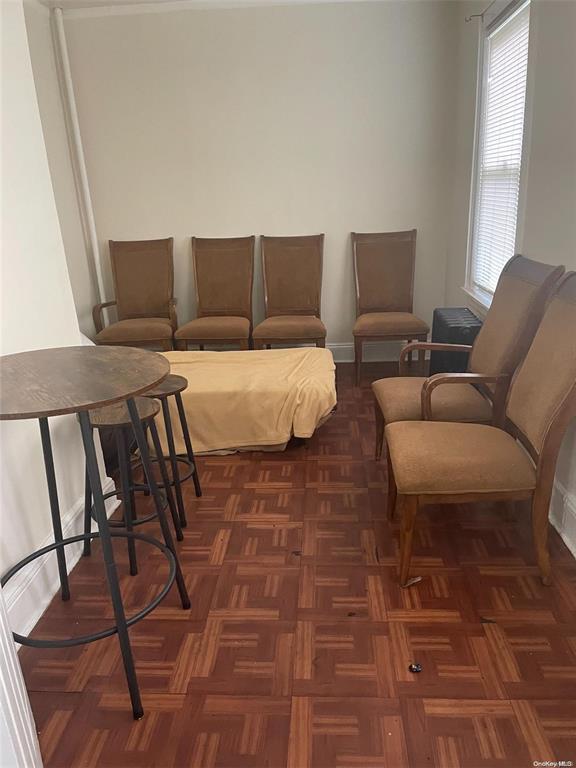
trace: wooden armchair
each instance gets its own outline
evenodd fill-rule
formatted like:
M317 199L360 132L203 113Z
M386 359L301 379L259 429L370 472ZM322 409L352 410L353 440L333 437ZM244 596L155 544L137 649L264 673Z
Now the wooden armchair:
M570 272L558 284L530 347L511 384L505 410L505 429L479 424L425 421L399 422L388 424L385 431L388 448L390 514L396 505L402 510L401 530L400 581L403 587L420 580L409 576L415 518L420 507L429 504L530 500L532 508L532 526L537 561L543 583L550 584L550 565L547 544L549 506L558 452L567 426L576 415L576 272ZM427 415L431 414L434 385L431 378L422 391L423 411ZM475 380L490 386L498 382L499 376L476 376ZM450 373L443 382L448 390L457 385L449 380Z
M428 324L413 314L413 289L417 230L382 233L352 233L352 242L356 288L356 320L353 331L355 352L355 365L356 385L359 385L364 342L371 341L412 340L427 340L429 329ZM418 355L423 366L424 355Z
M510 378L530 345L551 292L564 272L564 267L547 265L516 255L506 265L500 277L491 306L481 329L472 346L419 342L408 344L400 354L400 377L383 379L373 382L372 387L375 399L376 433L375 455L378 460L382 452L385 425L400 421L414 421L423 419L422 406L423 388L427 381L424 377L407 376L406 360L414 350L469 351L468 377L460 376L452 379L452 385L448 387L438 386L443 380L432 376L433 383L430 389L430 418L441 421L488 423L498 422ZM503 378L499 380L498 401L494 402L495 382L488 383L477 378L474 374Z
M176 301L173 297L173 238L156 240L132 241L109 241L111 263L116 300L95 305L93 312L93 318L96 331L95 343L109 345L123 345L172 350L172 335L177 326ZM117 321L104 328L103 310L115 306L117 310Z
M262 236L261 242L265 297L266 319L257 326L253 333L254 347L258 349L278 344L314 343L320 347L325 347L326 329L320 318L324 234L311 236L291 237L272 237Z
M180 327L175 334L176 347L188 349L189 344L197 345L202 350L207 345L223 346L238 345L240 349L248 349L252 322L252 301L253 267L255 236L235 238L192 238L192 254L195 278L197 305L197 318Z

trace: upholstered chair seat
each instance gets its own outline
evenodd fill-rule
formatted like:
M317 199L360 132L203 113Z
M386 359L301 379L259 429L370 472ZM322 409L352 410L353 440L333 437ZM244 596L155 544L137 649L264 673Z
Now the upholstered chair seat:
M528 349L543 313L548 297L563 273L565 268L537 262L516 254L508 263L502 272L488 312L473 346L419 342L405 346L400 355L400 377L377 380L371 384L375 398L376 434L376 458L380 457L383 446L385 425L398 421L426 419L422 411L422 388L430 382L435 385L431 395L431 420L486 423L497 420L514 370ZM469 351L468 371L469 379L479 375L500 378L499 387L479 383L475 386L463 375L437 374L429 379L404 375L406 357L416 349L423 354L426 350Z
M378 233L352 233L352 243L356 288L356 320L353 330L355 357L355 370L356 384L359 385L364 343L374 341L395 341L426 340L429 330L428 324L413 314L413 294L417 230L406 231ZM420 366L425 366L423 353L419 358Z
M142 344L146 343L152 345L156 342L171 342L173 330L170 319L166 318L146 317L121 320L106 327L96 335L95 339L97 344Z
M315 343L319 347L325 347L326 329L320 318L324 235L279 237L261 236L261 249L265 304L265 320L256 327L253 332L254 348L259 349L279 344Z
M244 339L248 340L250 335L250 321L247 317L224 316L204 316L193 320L180 327L174 334L176 340L181 339L188 340L192 342L196 339L208 340L211 339Z
M413 336L426 335L429 330L429 325L412 313L406 312L369 312L358 317L353 328L353 336L359 336L406 335L406 338Z
M326 328L322 322L318 317L305 315L282 315L268 318L258 325L253 333L254 339L290 339L294 338L303 339L314 339L326 337Z
M236 346L244 350L249 350L252 319L252 295L255 236L234 238L204 238L192 237L192 258L195 280L197 311L197 318L183 325L174 334L176 347L187 350L189 343L203 350L207 346Z
M178 325L173 294L173 238L132 241L109 241L115 300L97 304L92 311L96 333L95 340L97 344L128 345L158 349L172 349L173 332ZM117 321L104 327L104 309L115 307Z
M532 529L536 558L543 583L548 585L552 579L548 548L549 512L558 455L567 426L576 418L576 272L570 272L545 294L549 300L531 344L513 376L507 397L501 426L439 422L430 420L394 422L386 425L385 434L388 447L388 508L391 515L396 508L401 511L400 584L406 588L421 578L409 578L409 573L417 512L425 505L528 501L531 505ZM433 388L425 386L422 391L422 409L428 415ZM539 271L533 263L520 265L524 276ZM488 385L493 382L494 376L476 374L476 382L483 378ZM447 390L457 384L446 384Z
M471 493L532 490L536 485L536 473L534 465L527 453L511 435L498 428L481 424L465 424L441 422L406 421L389 424L386 428L386 436L398 494Z
M492 406L489 400L471 384L464 383L437 387L432 393L431 399L433 420L439 421L490 423L492 419ZM422 419L421 396L422 389L427 380L423 377L392 377L375 381L372 386L376 403L386 424L405 421L416 421Z

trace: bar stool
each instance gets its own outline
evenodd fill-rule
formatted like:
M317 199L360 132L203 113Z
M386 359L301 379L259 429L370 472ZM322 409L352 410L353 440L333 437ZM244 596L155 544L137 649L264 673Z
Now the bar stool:
M144 397L159 400L161 405L168 449L168 458L171 466L172 476L169 486L174 487L181 526L186 527L187 523L181 488L181 484L192 476L195 488L196 497L201 497L202 493L194 454L181 395L188 385L187 379L181 375L170 374L156 387L144 393ZM183 437L186 449L186 455L177 454L175 449L174 436L168 397L174 397L177 409ZM188 468L188 472L184 476L180 475L178 462L185 464ZM154 447L158 457L163 454ZM159 487L164 488L164 481Z
M119 463L120 487L104 495L104 500L118 495L122 498L124 515L122 520L108 520L109 527L125 528L131 534L134 527L158 518L157 510L141 518L136 517L135 491L149 491L148 482L135 484L130 456L131 437L133 432L131 418L125 402L89 411L90 430L107 428L113 431L115 438ZM160 403L152 398L138 397L134 400L136 406L139 420L145 430L149 428L156 456L162 456L160 443L154 419L160 411ZM165 461L161 458L159 465L162 482L158 487L165 490L162 500L162 509L169 506L177 539L184 540L179 517L174 501ZM92 493L87 468L85 481L84 532L86 536L91 532L91 521L96 518L92 503ZM138 573L134 538L128 538L127 543L129 560L130 574L134 576ZM85 537L83 555L88 557L91 553L91 539Z

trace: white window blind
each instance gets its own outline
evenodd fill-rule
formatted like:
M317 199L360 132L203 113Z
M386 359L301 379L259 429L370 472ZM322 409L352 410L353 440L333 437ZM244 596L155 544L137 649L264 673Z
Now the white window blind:
M473 289L492 294L504 265L514 253L515 245L522 152L529 38L529 2L525 2L506 17L487 29L484 48L483 73L483 87L481 93L472 230L469 283Z

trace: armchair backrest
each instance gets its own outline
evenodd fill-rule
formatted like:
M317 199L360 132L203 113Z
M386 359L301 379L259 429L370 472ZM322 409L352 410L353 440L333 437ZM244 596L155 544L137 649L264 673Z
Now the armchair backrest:
M515 254L508 262L501 273L490 308L475 341L469 357L468 371L476 373L482 373L488 375L511 375L527 352L542 317L548 298L564 272L564 267L544 264Z
M569 421L576 416L576 272L569 272L559 283L547 307L529 350L512 381L507 404L506 413L509 428L520 439L535 461L540 462L548 458L555 463L562 436Z
M192 237L192 253L195 277L198 317L209 316L235 316L244 317L252 321L252 301L253 267L255 236L235 238L202 238Z
M169 303L173 296L173 238L132 241L109 241L110 253L118 318L119 320L146 317L170 317Z
M264 283L266 317L282 315L314 315L320 319L324 234L309 236L279 237L261 236L261 248Z
M381 233L351 233L356 287L356 316L372 312L412 312L417 229L413 230Z

